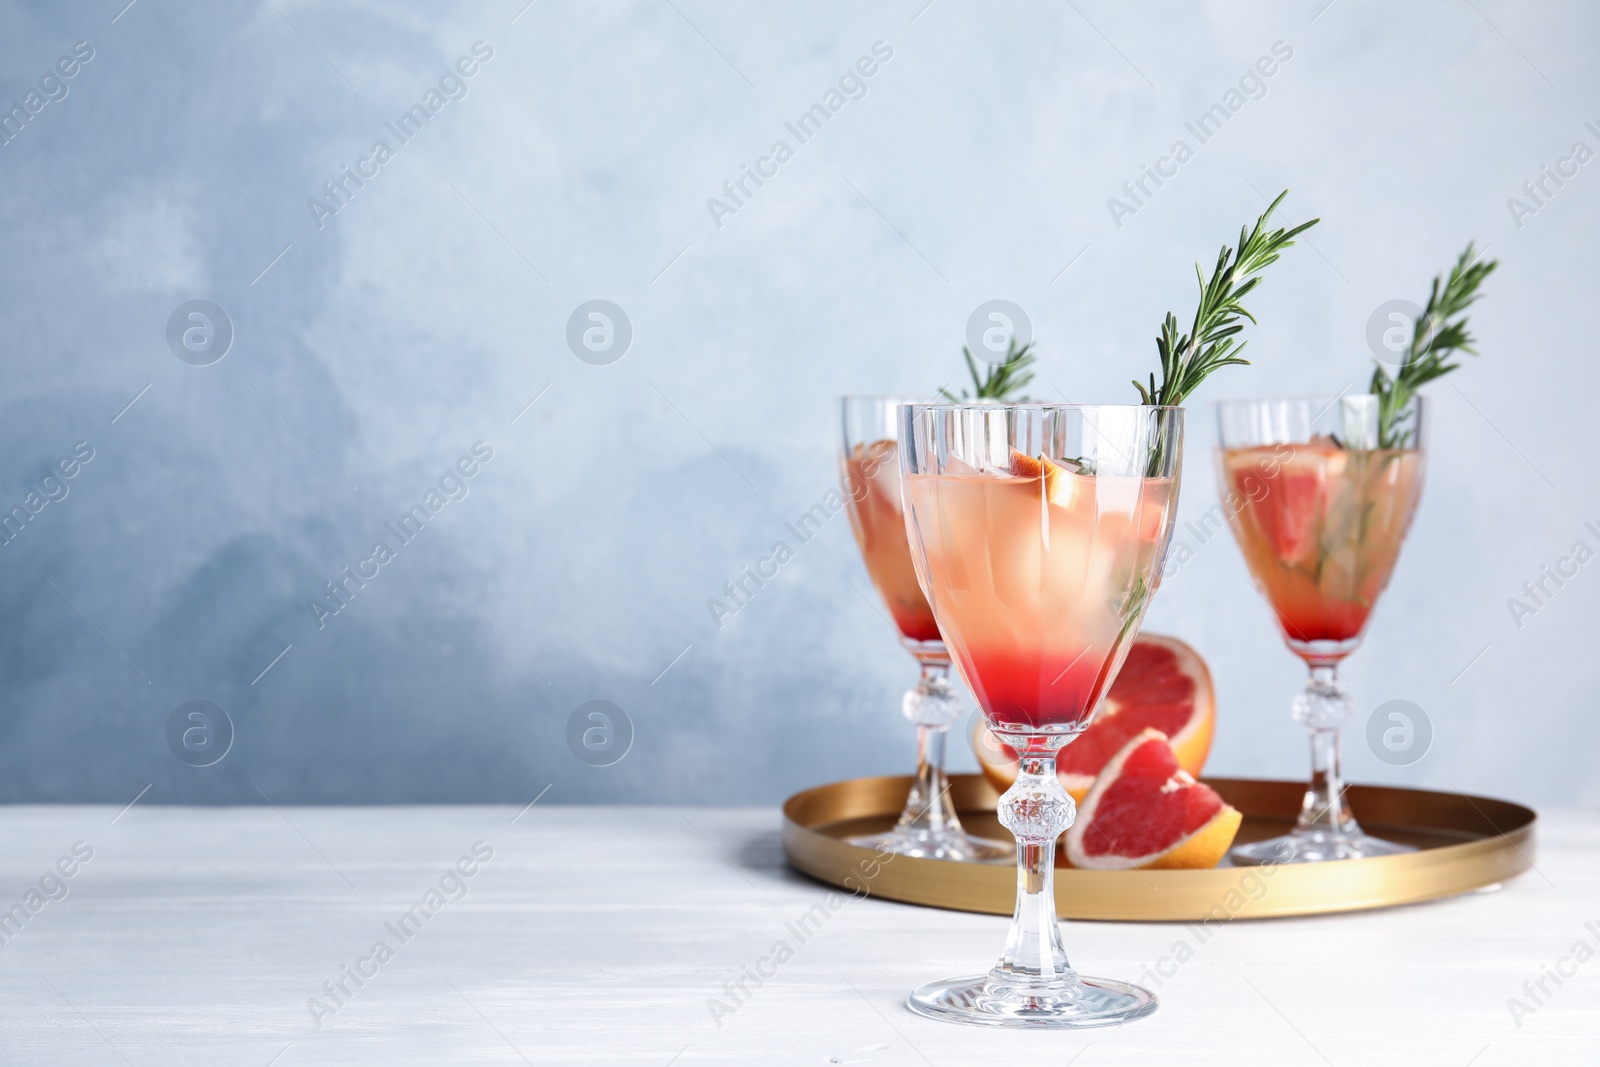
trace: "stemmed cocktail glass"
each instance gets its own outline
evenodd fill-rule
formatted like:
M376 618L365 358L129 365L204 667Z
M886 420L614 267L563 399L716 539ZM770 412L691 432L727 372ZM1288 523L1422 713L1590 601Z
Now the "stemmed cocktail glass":
M1339 681L1338 666L1358 646L1377 599L1388 583L1419 498L1424 466L1425 401L1414 397L1400 447L1379 448L1379 397L1361 394L1327 399L1296 398L1232 401L1219 404L1219 476L1225 511L1255 582L1273 608L1286 644L1310 669L1309 683L1293 704L1293 715L1311 731L1312 777L1294 830L1289 835L1236 847L1231 854L1236 863L1313 862L1390 855L1412 849L1362 833L1347 804L1339 764L1339 731L1352 706Z
M1068 964L1057 924L1053 874L1056 839L1074 820L1075 804L1056 778L1056 753L1085 729L1119 671L1157 583L1176 508L1183 425L1182 409L1145 406L917 405L901 408L900 456L912 557L939 630L981 706L991 731L1020 755L1017 780L999 801L998 815L1017 840L1019 895L1004 954L987 974L924 985L908 998L911 1010L934 1018L991 1025L1074 1027L1111 1025L1151 1013L1158 1003L1150 991L1126 983L1079 977Z
M897 824L889 833L852 839L851 843L908 856L970 862L1006 861L1012 856L1010 846L965 834L950 798L944 766L948 729L964 710L949 680L950 658L913 569L901 497L901 473L896 440L896 408L913 400L899 397L844 397L841 402L843 442L841 481L851 522L867 571L890 613L904 645L921 666L921 679L902 699L902 712L918 729L918 763L916 776Z

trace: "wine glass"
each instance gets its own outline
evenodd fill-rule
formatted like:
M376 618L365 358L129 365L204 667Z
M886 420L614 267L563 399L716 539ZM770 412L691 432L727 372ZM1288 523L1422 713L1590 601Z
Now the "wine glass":
M896 409L911 398L854 396L841 398L843 441L841 480L850 519L867 571L890 613L903 644L921 666L921 680L902 697L902 713L918 727L917 772L900 818L889 833L850 838L850 843L914 857L973 862L1010 861L1010 846L965 834L950 797L944 766L948 729L964 710L949 679L950 659L913 569L901 499L901 475L896 440Z
M918 405L902 408L900 440L907 528L918 577L944 639L979 702L991 731L1019 754L1019 775L998 803L998 818L1017 838L1018 900L1004 953L987 974L927 984L912 992L907 1005L918 1014L951 1021L1004 1026L1084 1027L1116 1024L1154 1012L1157 998L1137 985L1076 975L1067 961L1056 919L1053 873L1056 839L1074 821L1075 804L1056 778L1057 753L1086 729L1130 649L1158 579L1176 511L1184 412L1168 406Z
M1286 644L1309 667L1309 683L1292 704L1293 716L1311 732L1312 774L1295 828L1289 835L1235 847L1230 855L1236 864L1327 861L1391 855L1413 849L1364 834L1349 810L1339 763L1340 728L1352 709L1337 667L1358 645L1379 596L1388 583L1417 506L1423 478L1426 407L1421 397L1414 398L1397 431L1382 432L1379 397L1357 395L1326 398L1253 399L1219 403L1219 481L1225 513L1257 587L1272 606Z

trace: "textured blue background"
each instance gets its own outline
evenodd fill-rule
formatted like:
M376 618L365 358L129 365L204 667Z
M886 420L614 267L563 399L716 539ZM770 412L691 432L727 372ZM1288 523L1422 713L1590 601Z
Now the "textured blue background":
M1202 389L1190 435L1184 519L1212 504L1210 399L1337 390L1367 377L1366 320L1383 300L1425 297L1428 278L1474 237L1505 263L1473 319L1485 356L1436 388L1435 449L1420 517L1365 647L1348 665L1361 710L1347 746L1352 776L1598 806L1600 564L1589 564L1519 629L1505 603L1600 519L1592 424L1600 162L1590 162L1518 227L1506 201L1580 139L1599 150L1598 12L1589 4L1427 3L1075 5L666 3L185 3L0 5L0 104L19 103L76 40L93 46L92 61L0 151L1 502L9 509L79 440L96 456L0 553L0 799L177 802L527 801L549 785L548 801L769 802L820 780L904 770L912 753L896 702L912 672L875 605L841 516L720 630L705 603L833 484L837 393L928 391L956 377L965 319L979 301L1004 296L1028 309L1042 348L1041 396L1124 402L1152 363L1159 316L1193 309L1192 269L1284 186L1290 215L1325 219L1253 299L1252 369L1231 369ZM1300 679L1227 536L1212 541L1162 589L1147 627L1188 637L1214 664L1222 705L1213 772L1298 777L1306 754L1286 706ZM321 630L307 603L481 439L495 458ZM320 230L307 204L481 39L494 57ZM880 40L894 55L738 212L715 223L705 205ZM1392 697L1421 704L1437 736L1422 762L1391 769L1365 750L1364 715ZM634 748L614 767L585 766L565 743L568 714L589 699L614 700L633 720ZM228 356L206 368L180 362L164 340L172 310L194 298L221 304L237 332ZM238 734L221 763L194 769L168 751L167 718L191 698L224 706ZM595 297L621 304L635 331L625 359L591 367L566 348L567 316ZM1206 145L1185 130L1279 40L1294 54ZM1198 151L1137 213L1115 225L1105 201L1183 137Z

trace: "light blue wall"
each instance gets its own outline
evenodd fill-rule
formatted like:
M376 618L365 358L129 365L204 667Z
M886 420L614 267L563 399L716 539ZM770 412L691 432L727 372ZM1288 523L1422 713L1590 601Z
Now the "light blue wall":
M1367 317L1385 299L1425 297L1428 278L1473 237L1504 262L1474 320L1484 357L1438 388L1434 448L1421 514L1366 646L1348 665L1363 714L1391 697L1420 703L1437 735L1421 763L1391 769L1350 738L1354 778L1484 791L1547 803L1599 805L1600 563L1591 563L1518 628L1506 600L1600 521L1593 437L1600 373L1590 337L1600 230L1600 162L1587 163L1534 214L1514 221L1506 201L1580 140L1600 150L1599 13L1590 4L1324 3L1073 5L600 3L191 3L101 1L0 7L0 104L19 103L80 39L94 56L0 153L1 503L10 508L81 440L95 455L0 553L0 799L171 802L525 800L574 801L770 802L814 782L906 768L911 738L895 707L911 671L874 606L844 518L836 518L740 613L716 627L705 603L833 484L837 393L929 391L955 377L964 322L979 301L1004 296L1028 309L1042 348L1041 396L1124 402L1152 363L1160 315L1192 311L1192 269L1284 186L1290 215L1325 219L1253 298L1252 367L1228 370L1197 396L1182 505L1187 520L1213 502L1209 400L1246 394L1331 392L1367 377ZM1223 704L1213 772L1297 777L1305 745L1286 708L1299 678L1227 537L1211 542L1162 589L1147 626L1191 639L1213 663ZM318 623L306 603L482 440L494 455L339 614ZM614 767L587 767L568 750L568 715L590 699L615 701L634 723L634 748ZM225 759L204 769L178 762L165 734L174 708L198 698L226 708L237 734ZM175 308L199 298L225 308L236 333L225 359L200 367L176 359L164 335ZM582 363L564 340L572 310L597 297L625 308L634 336L620 363ZM1185 129L1280 40L1293 54L1208 144ZM386 129L480 40L493 54L407 145ZM893 54L805 145L785 129L878 42ZM1182 138L1197 152L1119 228L1105 201ZM317 222L306 201L383 139L395 153L337 214ZM783 138L795 153L737 212L714 221L706 201Z

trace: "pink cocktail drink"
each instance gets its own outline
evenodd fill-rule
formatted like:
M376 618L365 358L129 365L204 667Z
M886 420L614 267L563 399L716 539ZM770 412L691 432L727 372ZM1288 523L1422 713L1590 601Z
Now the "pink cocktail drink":
M1313 660L1337 660L1359 638L1394 569L1420 495L1424 459L1420 449L1345 449L1324 438L1305 443L1225 449L1219 452L1221 475L1240 505L1229 514L1239 544L1255 580L1272 605L1289 645L1298 653Z
M1128 622L1140 614L1175 499L1174 479L1083 474L1064 464L1018 456L1007 473L908 476L907 496L918 522L928 561L929 591L943 625L946 642L992 724L1071 728L1084 724L1114 679L1134 633Z
M884 439L855 445L842 461L850 520L868 574L889 609L898 631L910 642L937 642L940 638L939 628L917 581L909 546L901 496L901 474L896 442Z
M902 643L919 664L921 678L900 702L903 715L918 727L917 772L893 830L849 838L852 844L919 858L980 862L1009 860L1011 850L1004 844L976 838L963 831L943 768L947 728L966 710L950 682L950 660L936 621L918 581L911 554L903 509L900 459L895 434L896 413L906 401L895 397L846 397L841 400L840 480L851 524L869 577L887 608Z
M1218 472L1229 522L1257 587L1272 607L1285 643L1309 667L1306 687L1293 701L1293 714L1310 732L1313 770L1295 827L1288 835L1236 845L1231 854L1234 864L1319 862L1382 857L1410 850L1412 846L1375 837L1361 830L1347 797L1339 759L1340 730L1354 709L1338 673L1341 662L1359 647L1375 608L1394 571L1420 498L1425 466L1426 405L1420 396L1411 398L1403 432L1384 431L1382 398L1371 394L1331 398L1268 398L1220 403Z
M1081 406L953 404L904 407L899 439L909 540L918 576L948 648L982 707L989 729L1018 755L1016 779L998 801L996 815L1017 841L1018 899L1005 951L988 973L924 984L907 999L912 1011L933 1018L998 1026L1101 1026L1141 1017L1156 1009L1155 995L1133 984L1081 976L1069 965L1057 925L1053 883L1056 840L1073 822L1075 807L1057 775L1057 754L1087 728L1129 652L1158 580L1176 509L1184 412L1174 407L1118 405Z

